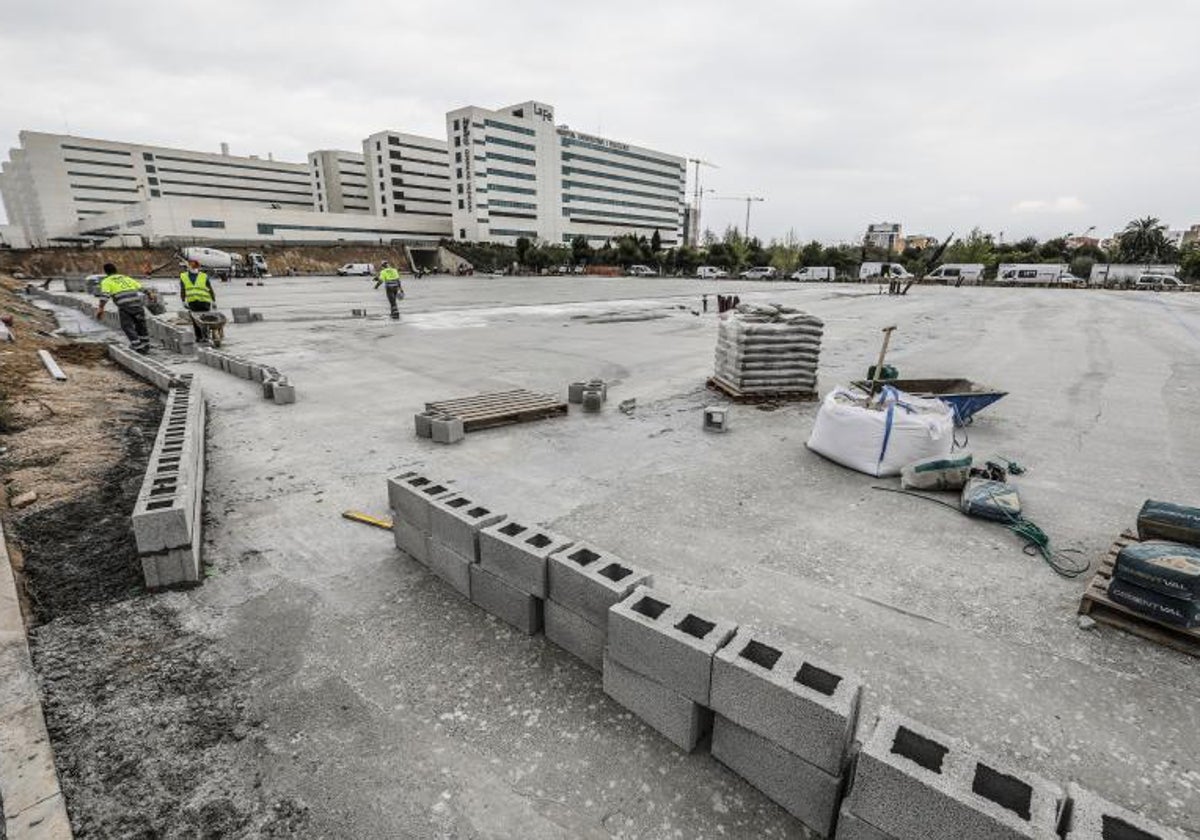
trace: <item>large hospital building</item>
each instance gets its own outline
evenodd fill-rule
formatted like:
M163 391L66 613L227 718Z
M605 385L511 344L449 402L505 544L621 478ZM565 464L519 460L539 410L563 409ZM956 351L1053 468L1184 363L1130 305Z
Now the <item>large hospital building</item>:
M521 237L552 244L567 243L581 235L594 244L628 234L651 236L657 230L665 246L677 245L684 231L685 158L575 131L555 123L553 106L534 101L494 110L468 106L448 112L442 139L389 130L370 134L356 150L323 149L310 153L305 164L230 154L227 147L211 153L27 131L0 167L0 193L9 224L0 226L0 244L29 247L82 244L146 244L368 241L427 245L441 239L510 243Z

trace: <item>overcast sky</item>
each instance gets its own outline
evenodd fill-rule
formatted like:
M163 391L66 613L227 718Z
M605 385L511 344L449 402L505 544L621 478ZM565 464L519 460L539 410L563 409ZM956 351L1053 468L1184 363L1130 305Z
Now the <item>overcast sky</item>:
M702 184L720 196L761 195L751 212L752 234L857 241L868 221L900 221L910 233L962 233L977 225L1010 238L1113 231L1135 216L1156 215L1176 229L1200 222L1200 2L1196 0L1004 0L833 0L798 2L491 0L156 2L0 1L0 148L16 145L20 129L30 129L216 151L227 140L235 152L299 161L316 148L360 149L361 138L384 127L444 137L444 112L464 104L497 107L535 98L554 105L559 124L718 164L701 172ZM711 198L703 204L703 225L718 230L743 222L745 203Z

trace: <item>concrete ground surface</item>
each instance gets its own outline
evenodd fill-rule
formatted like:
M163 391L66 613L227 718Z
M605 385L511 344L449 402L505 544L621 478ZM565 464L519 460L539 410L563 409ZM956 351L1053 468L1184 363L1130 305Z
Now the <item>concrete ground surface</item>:
M338 518L346 508L386 515L386 477L411 466L451 480L493 507L600 545L655 572L658 585L735 621L768 630L866 680L865 723L884 704L1064 784L1071 780L1200 839L1200 678L1197 660L1109 628L1079 629L1075 612L1087 579L1062 580L1003 528L871 486L899 486L835 466L804 448L817 404L733 408L725 436L701 432L701 407L722 400L704 389L716 338L715 292L798 306L826 320L820 389L859 377L875 359L882 326L898 325L889 359L906 377L965 376L1010 392L969 427L971 452L1015 458L1029 469L1019 482L1026 513L1063 547L1097 562L1147 497L1200 505L1200 295L918 286L905 297L878 296L873 286L580 278L430 278L407 281L400 322L387 319L383 293L359 278L271 278L262 286L220 285L219 307L251 306L265 321L228 327L226 350L275 366L297 385L298 403L280 407L262 400L255 385L189 362L210 400L206 553L212 577L184 600L188 622L205 628L250 683L268 730L263 785L308 804L321 837L798 837L804 834L783 812L703 753L686 757L603 696L598 677L540 638L523 638L469 604L395 549L389 534ZM426 401L514 387L565 394L568 381L599 376L611 383L606 411L474 433L453 447L415 438L411 417ZM615 404L632 396L638 408L628 417ZM710 314L695 314L706 291Z

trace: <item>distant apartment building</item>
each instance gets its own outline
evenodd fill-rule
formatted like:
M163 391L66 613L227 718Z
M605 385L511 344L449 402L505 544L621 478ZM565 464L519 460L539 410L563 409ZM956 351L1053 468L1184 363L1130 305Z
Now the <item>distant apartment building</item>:
M445 235L450 236L451 200L451 177L445 140L392 131L381 131L363 140L363 155L366 163L371 212L383 217L414 214L445 219Z
M903 242L902 225L898 223L883 222L870 224L864 237L864 244L869 247L875 247L893 253L897 253L903 250Z
M934 236L922 234L911 234L900 238L898 250L902 251L908 248L920 250L936 248L939 244L939 240Z
M317 212L352 213L372 213L371 200L363 154L341 150L320 150L308 154L310 180L313 208Z
M521 237L553 244L567 244L580 235L595 245L623 235L652 236L657 230L665 247L681 243L684 221L685 159L676 156L556 126L553 106L533 101L495 110L471 106L449 111L446 120L451 172L453 238L471 241L512 242Z

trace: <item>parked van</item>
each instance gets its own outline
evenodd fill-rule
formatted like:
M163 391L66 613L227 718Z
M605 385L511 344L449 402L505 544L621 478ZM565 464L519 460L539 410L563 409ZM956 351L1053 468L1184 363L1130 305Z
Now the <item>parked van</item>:
M801 267L790 275L791 280L799 282L810 282L814 281L829 282L834 281L836 272L834 267L825 266L821 267L810 267Z
M886 277L904 279L914 277L901 264L888 262L865 262L860 265L859 280L865 280Z
M739 278L753 280L774 280L777 276L777 270L771 266L758 266L743 271L739 274Z
M956 285L960 283L967 283L972 284L980 282L985 268L984 264L957 264L947 263L940 266L925 276L925 279L939 280L944 281L949 285Z
M1001 264L998 269L997 276L997 282L1004 284L1045 285L1073 285L1080 280L1069 273L1068 265L1061 263L1048 263L1044 264Z
M729 277L727 272L717 267L708 265L703 265L698 267L696 275L699 279L720 279Z
M1135 289L1162 291L1175 291L1188 288L1182 281L1172 275L1157 273L1145 273L1138 277L1134 284Z
M342 276L374 276L376 272L373 264L369 263L348 263L337 269L337 275Z
M1096 263L1092 267L1089 277L1089 284L1095 286L1122 286L1132 284L1143 275L1147 274L1173 276L1177 276L1181 267L1177 264L1134 264Z

